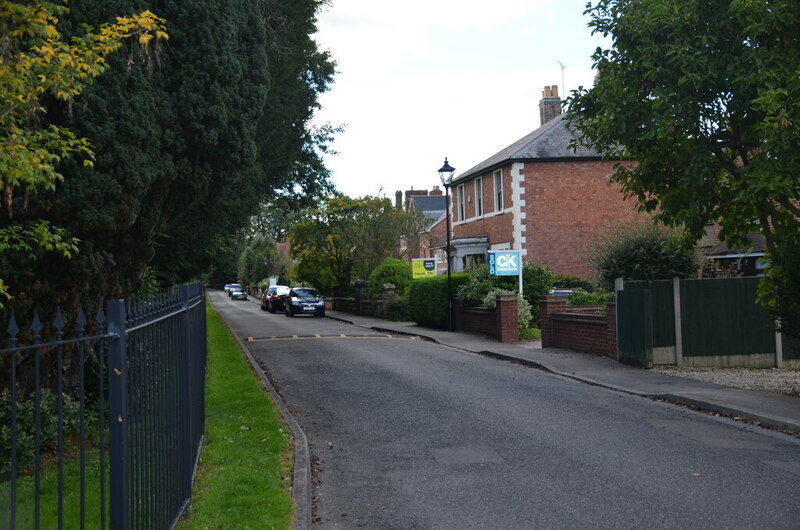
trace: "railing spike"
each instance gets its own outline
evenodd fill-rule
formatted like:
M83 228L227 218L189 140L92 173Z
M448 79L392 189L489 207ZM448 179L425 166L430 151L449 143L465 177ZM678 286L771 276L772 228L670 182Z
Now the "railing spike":
M34 308L33 320L32 318L31 329L35 335L33 336L37 337L39 336L42 329L43 329L43 325L42 325L38 314L38 310Z
M20 330L16 322L15 315L13 311L12 311L6 331L11 338L16 338L16 337Z
M57 309L55 318L54 323L54 328L57 333L63 331L64 327L64 321L62 312L60 306L58 306Z
M87 322L85 316L82 305L79 305L78 310L78 312L76 318L76 323L78 326L80 331L84 331L86 323Z

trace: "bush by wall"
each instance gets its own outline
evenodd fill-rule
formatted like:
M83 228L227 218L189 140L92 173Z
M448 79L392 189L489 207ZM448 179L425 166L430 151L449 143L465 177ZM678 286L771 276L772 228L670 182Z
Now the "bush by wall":
M392 258L386 258L379 266L374 269L370 275L368 283L368 293L371 300L380 300L383 295L383 284L394 284L396 288L396 295L400 297L405 296L412 277L410 264L403 260Z
M587 292L590 293L594 291L594 287L590 280L574 276L563 274L556 274L553 278L553 288L572 289L582 289Z
M409 287L409 313L412 319L420 325L444 329L447 325L447 310L448 306L447 295L447 275L416 279L412 281ZM451 274L451 287L453 296L458 292L459 287L470 280L470 275L463 273Z
M465 306L482 306L484 297L493 289L498 288L518 292L518 280L516 276L493 277L489 276L488 265L482 264L467 271L471 277L470 281L458 290L458 294ZM523 265L523 296L531 308L531 314L534 322L538 322L539 312L539 298L549 294L553 286L553 274L543 266L525 261Z

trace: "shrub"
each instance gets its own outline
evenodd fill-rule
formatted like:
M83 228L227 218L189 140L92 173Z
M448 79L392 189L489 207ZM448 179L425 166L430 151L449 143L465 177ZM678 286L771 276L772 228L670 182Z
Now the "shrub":
M383 295L383 288L384 284L394 284L396 288L396 293L398 297L403 297L407 294L407 290L412 278L410 264L403 260L392 258L386 258L379 266L374 269L370 275L368 283L368 292L370 299L377 300L381 299Z
M527 329L532 320L531 306L525 298L518 295L517 291L512 291L499 288L492 288L485 296L482 302L483 307L490 309L496 309L496 297L499 295L516 295L518 302L518 326L520 330Z
M391 301L388 303L386 318L391 321L407 321L411 320L409 309L408 299L404 298L399 298Z
M590 262L595 270L600 287L610 291L613 287L614 280L620 277L626 280L653 280L694 277L698 269L698 256L695 248L686 244L681 231L645 221L618 226L607 235L596 241L594 250L590 256Z
M580 277L563 274L556 274L553 278L553 288L572 289L581 289L590 293L594 291L594 286L590 281Z
M567 305L605 305L609 296L613 295L613 293L606 291L600 291L592 293L578 291L567 295Z
M468 270L471 278L468 284L458 290L458 294L466 306L483 306L483 300L489 291L494 288L501 288L516 293L518 289L518 278L514 276L494 277L489 276L488 265L482 264ZM547 269L539 265L523 261L523 297L529 304L533 320L538 322L539 314L539 298L549 295L553 285L553 274Z
M28 398L17 402L17 462L20 467L33 465L35 456L35 400L31 395ZM42 388L40 398L40 420L41 450L43 454L56 448L58 435L57 394L49 389ZM4 457L0 465L0 473L9 472L11 439L11 396L7 388L0 395L0 456ZM69 437L79 432L79 402L65 394L63 404L64 430L64 436Z
M447 294L447 275L415 279L410 283L408 300L411 319L421 325L444 329L447 325L447 311L448 307ZM462 273L451 274L451 285L453 294L457 293L460 286L469 281L470 275Z

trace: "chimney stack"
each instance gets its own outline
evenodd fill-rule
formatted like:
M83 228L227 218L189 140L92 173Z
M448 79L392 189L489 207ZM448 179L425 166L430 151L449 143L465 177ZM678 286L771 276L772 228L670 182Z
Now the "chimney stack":
M398 209L399 208L403 206L402 201L403 195L402 191L398 190L397 189L395 196L395 205Z
M561 114L562 110L561 104L562 102L558 94L558 85L553 85L549 86L545 86L542 95L539 105L540 113L540 124L543 125L550 121Z

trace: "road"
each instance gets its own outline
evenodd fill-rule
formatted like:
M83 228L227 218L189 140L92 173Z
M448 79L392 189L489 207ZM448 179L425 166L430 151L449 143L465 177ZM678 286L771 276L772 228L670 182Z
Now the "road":
M784 434L569 380L530 368L467 353L421 340L388 336L329 319L293 318L261 312L253 302L231 302L218 292L209 293L216 307L247 346L268 374L308 438L314 468L315 528L432 529L643 528L800 528L800 440Z

